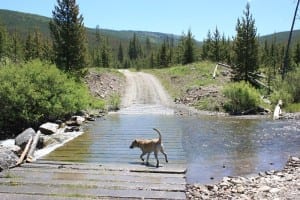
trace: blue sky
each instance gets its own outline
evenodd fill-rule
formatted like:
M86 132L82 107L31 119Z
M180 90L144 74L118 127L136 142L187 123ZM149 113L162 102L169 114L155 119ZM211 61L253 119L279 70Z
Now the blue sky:
M102 28L118 30L138 30L170 33L180 35L190 29L197 40L202 40L206 37L208 30L214 31L217 26L219 31L227 36L232 36L236 34L235 29L237 18L241 18L247 2L250 2L250 10L254 17L259 35L271 34L275 32L286 31L290 29L294 12L296 5L296 0L150 0L76 0L80 7L80 11L84 18L84 24L88 27L95 28L97 24ZM0 4L0 8L42 15L48 17L52 17L52 10L57 3L56 0L3 0ZM296 20L295 29L299 29L300 25L300 20Z

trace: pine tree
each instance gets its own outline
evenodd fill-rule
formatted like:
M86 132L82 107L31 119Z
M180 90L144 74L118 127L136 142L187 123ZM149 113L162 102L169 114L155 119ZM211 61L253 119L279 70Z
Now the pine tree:
M229 38L227 40L224 34L223 35L221 39L221 43L220 56L220 61L224 62L228 64L231 64L232 60L231 55L231 42Z
M54 54L52 46L52 43L49 38L45 38L43 43L42 50L43 48L42 52L42 56L41 59L45 61L48 61L53 62L54 60Z
M25 55L25 60L27 61L31 60L35 58L34 55L35 55L34 50L35 52L34 47L34 45L33 36L31 32L29 32L26 39L25 44L25 51L24 49Z
M146 40L146 54L149 55L152 49L152 47L149 37L147 37Z
M124 60L124 56L123 51L122 43L120 42L118 50L118 61L122 64Z
M244 17L242 17L242 20L238 19L236 27L237 34L235 40L235 44L234 48L236 59L235 58L234 76L234 80L241 81L239 80L251 81L251 75L255 74L258 70L258 42L257 40L255 22L250 13L250 4L247 2L246 9L244 12Z
M169 63L168 60L167 50L167 46L166 41L164 41L160 49L159 54L159 65L162 67L167 67Z
M81 69L85 67L87 63L87 45L86 41L85 28L83 22L83 16L79 14L79 7L76 3L76 0L57 0L58 7L56 5L53 12L52 10L53 17L50 23L50 30L53 41L53 47L55 54L55 61L58 67L66 71L71 72L76 74L80 73Z
M109 66L110 68L111 62L111 50L108 43L108 38L106 38L103 42L103 44L101 50L101 57L102 67L108 68Z
M195 60L195 52L194 45L195 47L193 36L191 30L189 29L186 38L185 36L184 46L184 50L182 63L184 64L188 64L194 62Z
M23 50L22 52L23 47L22 46L21 39L16 29L15 29L12 35L11 40L11 57L12 61L16 63L20 61L20 59L21 61L23 56L22 54Z
M300 42L297 42L294 52L294 61L297 65L298 67L300 63Z
M136 33L134 33L132 38L129 43L128 55L131 61L132 60L137 60L141 55L141 47L138 39L136 35Z
M219 62L220 61L221 47L221 38L220 33L217 27L216 26L215 33L214 31L213 36L211 44L210 53L211 51L210 58L213 61Z
M7 30L5 26L0 22L0 61L5 58L8 57L9 51L9 40Z
M156 64L155 65L155 60L153 52L152 51L149 59L149 62L150 68L154 68Z
M96 27L95 36L95 46L93 50L93 62L94 66L99 67L103 66L102 65L102 63L101 59L102 55L100 54L102 54L101 45L103 43L102 38L100 33L100 29L98 24Z

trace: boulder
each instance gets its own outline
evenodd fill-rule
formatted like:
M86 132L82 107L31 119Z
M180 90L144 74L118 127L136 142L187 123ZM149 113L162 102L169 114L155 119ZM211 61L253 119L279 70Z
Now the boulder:
M30 137L34 137L36 134L35 130L31 128L29 128L25 130L21 133L15 138L15 145L19 146L22 150L24 149L27 143L30 138Z
M75 116L74 115L73 120L77 121L76 122L79 126L82 125L85 120L85 118L80 116Z
M70 118L72 119L68 121L67 120L66 125L71 126L81 126L85 120L85 118L80 116L74 116Z
M43 124L39 127L39 131L40 130L42 134L49 135L56 133L59 127L59 125L54 123L48 122Z
M0 171L11 168L12 167L16 166L17 162L19 158L18 157L15 153L10 150L6 148L0 147Z

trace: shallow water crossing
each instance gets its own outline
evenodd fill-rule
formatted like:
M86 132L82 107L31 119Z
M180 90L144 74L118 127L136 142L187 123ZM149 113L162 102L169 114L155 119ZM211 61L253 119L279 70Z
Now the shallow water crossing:
M152 114L123 114L115 113L108 115L105 119L101 119L88 127L88 131L84 134L48 155L43 159L81 162L125 164L139 165L143 162L139 159L140 152L138 149L130 150L129 146L132 140L137 137L144 138L150 138L157 137L152 128L156 127L162 131L164 145L169 158L170 164L186 164L188 169L187 174L187 181L190 183L200 182L205 183L213 182L219 180L224 176L246 175L272 169L279 169L283 167L289 155L299 155L300 134L299 136L300 125L300 121L274 121L267 119L251 119L221 118L202 116L204 117L187 117L183 118L172 115ZM159 154L161 165L169 165L164 162L163 156ZM150 155L150 163L155 164L154 156Z
M126 98L123 102L123 107L119 112L111 113L86 127L86 132L82 135L46 156L42 159L82 162L120 164L141 165L143 161L139 160L140 149L129 149L129 145L136 138L154 138L158 135L151 128L158 128L162 133L164 146L169 158L169 163L165 163L163 155L159 153L160 166L169 165L187 165L187 183L208 183L215 182L226 176L246 175L272 169L279 169L283 167L289 155L300 156L300 121L294 120L273 121L267 118L245 118L206 116L194 117L189 116L183 117L174 115L174 110L167 106L169 97L163 91L161 87L153 77L145 74L135 74L127 71L129 88ZM150 157L150 164L155 164L153 153ZM154 88L146 89L151 84Z

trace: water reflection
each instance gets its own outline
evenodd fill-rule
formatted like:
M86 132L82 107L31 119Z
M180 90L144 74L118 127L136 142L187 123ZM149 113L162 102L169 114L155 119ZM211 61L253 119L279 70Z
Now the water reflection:
M200 117L177 117L173 115L147 114L142 115L128 114L116 114L111 114L89 126L86 133L48 155L45 159L68 161L100 163L108 162L117 164L121 163L130 164L136 164L141 162L139 159L140 152L138 149L132 150L128 148L132 140L137 137L148 138L152 138L158 135L151 129L154 127L159 128L163 133L163 141L171 164L180 164L187 163L187 181L190 183L200 182L201 183L208 183L217 181L226 176L245 175L272 169L279 169L283 167L289 155L299 156L300 150L300 121L295 120L287 121L274 121L267 119L242 119L226 117L219 118L206 116Z
M188 156L188 170L187 178L189 183L200 182L207 183L220 180L224 176L245 175L271 169L279 169L283 166L289 154L299 155L300 138L299 137L299 121L286 121L276 122L265 119L250 119L222 118L202 117L200 118L187 118L182 121L183 130L186 130L184 134L184 146ZM288 131L282 132L283 129Z

